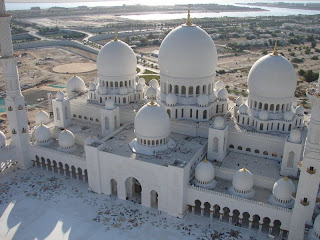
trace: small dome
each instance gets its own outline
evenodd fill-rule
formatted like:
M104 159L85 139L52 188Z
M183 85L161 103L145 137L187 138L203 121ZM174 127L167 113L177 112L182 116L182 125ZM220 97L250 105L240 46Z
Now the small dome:
M139 82L136 86L136 90L138 91L142 91L143 90L143 86L142 83Z
M120 95L126 95L128 92L127 88L125 87L121 87L119 91Z
M283 118L284 116L284 120L287 121L292 121L292 120L294 116L293 112L289 111L291 112L287 111L289 112L285 112Z
M222 129L226 126L224 126L225 123L223 118L219 116L215 118L214 123L214 128L218 129Z
M89 145L93 143L94 142L96 142L100 140L96 137L92 135L93 136L89 136L89 137L85 139L84 144L85 145Z
M242 104L239 108L239 113L242 114L248 114L248 106L246 104Z
M209 161L205 160L204 160L197 164L197 165L195 169L195 177L197 182L201 184L206 184L211 183L215 176L215 172L214 167Z
M99 52L97 59L97 69L98 75L101 80L108 80L107 78L117 77L132 78L136 75L137 60L134 52L130 46L124 42L120 40L116 41L112 40L102 47L102 48Z
M236 99L236 106L239 106L243 104L244 102L243 98L240 96Z
M217 91L221 89L225 88L225 83L221 80L219 80L219 81L215 83L215 88Z
M262 57L254 63L250 70L248 77L248 88L249 94L252 94L258 97L262 97L272 99L280 99L293 98L295 90L296 90L297 82L296 72L291 63L287 59L280 55L276 55L276 56L268 54L268 55Z
M98 89L98 93L101 95L103 95L107 94L107 88L99 85Z
M93 82L89 84L89 91L95 91L96 89L96 84Z
M297 129L293 129L290 133L289 137L289 141L295 143L299 143L301 140L301 132Z
M138 138L147 139L156 139L167 138L170 133L170 120L167 113L164 108L157 104L151 105L151 103L148 103L141 108L136 115L134 122L135 133Z
M75 142L75 138L72 132L68 130L64 129L66 130L64 130L59 134L58 139L59 146L62 148L70 148L74 146Z
M105 108L109 110L116 108L115 107L113 99L109 99L105 101Z
M152 96L155 98L156 98L157 94L157 90L153 87L149 87L146 92L146 95L149 100Z
M68 94L72 94L74 92L81 92L86 90L86 87L84 82L81 78L77 76L73 76L68 80L66 89L67 89Z
M253 176L251 172L245 168L242 168L235 173L233 177L232 184L235 190L241 192L249 192L253 187Z
M41 123L46 124L50 119L49 114L46 112L42 110L40 112L39 110L36 114L36 120L35 118L36 125L40 125Z
M5 147L6 143L6 138L5 134L1 131L0 132L0 148L1 148Z
M166 104L169 105L176 105L177 101L177 96L175 94L171 93L167 95L166 98Z
M297 107L296 110L296 114L299 116L303 116L304 114L305 109L303 109L305 108L301 105Z
M56 95L56 100L59 101L63 101L65 97L64 93L62 91L58 91Z
M159 87L159 83L156 79L152 79L149 83L149 86L154 87L156 89L160 88Z
M202 94L198 96L197 101L198 105L201 106L207 106L209 102L209 97L207 95L203 94Z
M317 236L319 236L320 234L320 213L315 219L314 221L313 228L314 231Z
M139 84L140 83L143 85L141 86L145 86L145 79L144 78L140 78L139 80Z
M35 138L38 143L48 142L49 141L51 137L51 133L49 128L45 125L39 125L41 126L37 126L35 133Z
M221 100L227 100L228 98L228 91L224 88L223 88L219 90L218 93L218 99Z
M273 191L272 192L277 201L287 201L291 200L293 192L294 194L295 192L295 187L293 183L288 177L285 177L280 179L276 182L275 183L273 187Z
M264 121L268 120L269 116L268 112L264 110L260 112L259 115L259 119Z

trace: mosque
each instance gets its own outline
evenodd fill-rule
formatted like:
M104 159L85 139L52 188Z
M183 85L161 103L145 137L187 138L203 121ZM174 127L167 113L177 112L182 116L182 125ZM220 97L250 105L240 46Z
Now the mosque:
M318 194L320 177L320 87L307 89L307 93L312 105L311 120L305 123L304 108L297 105L294 94L297 84L296 72L288 60L277 53L276 46L274 52L260 58L252 67L248 76L248 98L238 97L235 102L229 101L225 84L216 78L217 52L214 42L206 32L190 22L190 12L187 22L170 32L162 42L159 52L160 83L156 80L151 80L148 85L143 78L137 77L136 69L137 65L136 55L128 45L116 37L100 50L97 60L97 78L87 87L81 78L74 76L68 81L66 92L58 92L52 102L53 119L43 110L36 114L36 129L29 129L26 103L20 89L17 65L18 58L13 54L10 26L11 16L6 13L4 1L0 0L0 27L1 61L6 92L5 100L11 135L11 139L6 140L5 135L0 132L0 161L2 165L10 161L22 169L38 166L53 172L88 182L89 190L100 194L115 195L120 199L134 201L146 207L155 208L172 216L182 218L188 214L196 214L290 240L302 240L307 230L309 239L320 239L320 207Z

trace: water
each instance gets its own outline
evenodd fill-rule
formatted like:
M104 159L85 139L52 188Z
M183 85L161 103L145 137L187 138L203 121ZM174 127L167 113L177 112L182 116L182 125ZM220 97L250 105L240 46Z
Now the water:
M169 0L118 0L96 1L69 1L65 3L55 3L54 0L50 3L33 2L17 3L6 3L7 10L27 10L33 7L39 7L45 9L53 7L64 7L69 8L73 7L86 6L90 7L105 6L105 7L112 6L133 5L137 4L154 6L161 5L166 5L189 4L193 4L196 2L193 0L173 0L175 1ZM199 4L204 3L212 3L224 5L235 5L238 3L243 3L266 2L271 2L264 0L199 0L195 3ZM293 1L291 0L279 0L278 2L297 3L320 3L320 1L318 0ZM277 0L273 1L277 2Z
M5 112L6 111L5 102L3 98L0 98L0 113Z
M55 2L47 3L6 3L7 7L7 10L26 10L32 7L38 7L45 9L56 6L69 8L83 6L93 7L102 6L109 7L113 6L132 5L140 4L143 5L164 5L187 4L194 4L194 0L140 0L111 0L107 1L99 1L83 2L79 1L64 3L53 3ZM310 15L320 14L320 11L281 8L265 7L258 7L267 11L236 12L222 12L218 13L208 12L192 12L192 18L221 17L247 17L270 16L280 16L297 15L301 14ZM186 18L186 13L174 13L170 14L166 13L163 14L159 13L153 13L150 14L122 15L121 17L136 20L165 20ZM197 3L214 3L224 5L228 5L243 6L244 3L269 2L265 0L198 0ZM297 1L287 0L278 0L278 1L290 3L320 3L320 0Z

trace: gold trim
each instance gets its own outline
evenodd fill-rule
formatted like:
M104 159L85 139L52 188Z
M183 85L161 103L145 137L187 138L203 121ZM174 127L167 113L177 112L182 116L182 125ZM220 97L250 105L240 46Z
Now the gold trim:
M277 42L278 40L275 41L275 42L273 54L274 56L278 56L277 47Z
M115 29L114 38L114 42L117 42L118 40L118 33L117 29Z
M151 101L147 104L150 106L155 106L158 104L154 102L154 98L152 94L151 96Z
M190 17L190 5L188 8L188 13L186 25L188 26L192 26L192 25Z

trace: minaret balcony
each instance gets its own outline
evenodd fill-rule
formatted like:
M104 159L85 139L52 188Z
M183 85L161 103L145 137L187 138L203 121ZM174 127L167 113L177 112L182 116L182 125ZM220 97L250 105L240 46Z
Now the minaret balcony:
M312 168L314 167L309 167L308 169L307 167L307 172L310 174L316 174L316 169Z
M306 200L308 199L305 198L303 199L301 199L300 203L304 206L308 206L310 202Z

